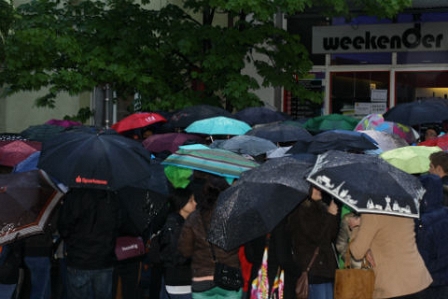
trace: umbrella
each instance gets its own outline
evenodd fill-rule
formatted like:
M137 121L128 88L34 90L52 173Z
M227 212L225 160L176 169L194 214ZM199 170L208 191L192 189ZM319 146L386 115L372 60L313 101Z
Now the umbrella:
M437 146L441 148L442 150L447 151L448 149L448 134L445 134L441 136L436 138L426 140L417 144L420 146Z
M45 123L45 124L61 126L65 128L71 127L74 126L80 126L83 124L81 123L76 121L68 120L62 119L64 120L58 119L51 119L46 122Z
M223 140L217 140L213 142L210 146L212 148L219 148L231 151L240 154L247 154L253 156L257 156L263 154L265 154L269 151L277 149L277 147L272 141L262 138L254 136L244 135L238 135L240 136L235 136L229 139Z
M375 155L356 154L339 151L330 151L319 155L313 169L307 178L308 181L330 194L359 213L372 213L401 216L415 218L419 218L419 203L425 191L418 178L397 168Z
M273 123L274 122L287 120L289 118L286 114L270 109L266 107L248 107L239 111L234 114L236 118L247 123L252 126L259 124Z
M309 162L299 160L289 157L283 157L267 161L258 167L243 173L238 181L219 195L212 217L208 240L226 250L237 248L238 246L268 233L291 211L308 195L310 185L305 179L313 164Z
M371 130L379 131L397 135L402 138L406 140L409 144L413 143L419 138L419 134L412 127L395 122L389 121L384 120L383 115L379 114L369 114L360 120L354 130L356 131Z
M41 149L41 142L35 141L24 140L4 141L0 140L0 165L12 167L16 166L20 162L27 158L31 154Z
M393 107L389 110L383 115L386 121L391 121L396 122L407 125L411 126L429 123L441 122L448 119L448 106L441 101L431 100L420 100L411 102L399 104Z
M223 116L233 118L232 114L226 110L220 107L203 104L204 105L198 105L186 107L174 113L169 120L169 123L175 128L185 128L195 121L207 118L219 116Z
M205 143L204 138L198 135L193 134L181 133L176 133L172 133L154 134L145 139L142 143L145 149L155 153L159 153L163 151L168 151L172 153L176 152L179 148L179 146L192 142L197 143Z
M354 151L361 152L365 150L370 150L378 148L375 141L367 135L356 131L340 130L329 130L320 133L312 137L311 141L300 141L293 145L287 153L292 154L306 153L319 154L329 150Z
M435 146L431 147L425 146L407 146L390 150L386 152L380 154L380 157L394 166L408 173L413 174L419 174L424 173L429 171L430 160L429 157L431 153L441 151L441 148Z
M358 123L358 119L350 116L339 114L330 114L328 115L324 115L311 118L306 121L303 126L306 129L310 131L316 132L328 130L333 130L337 129L342 130L353 130Z
M51 139L66 129L63 126L47 124L42 124L38 125L34 125L30 126L26 129L21 132L20 131L20 135L30 140L43 142L44 141Z
M29 236L42 233L47 221L63 195L54 185L43 170L33 170L20 173L0 174L0 200L2 203L2 208L0 211L0 220L1 224L0 237L0 244L5 244Z
M158 123L162 123L167 121L163 116L157 113L149 112L137 112L132 114L113 124L111 128L120 133L131 130L141 128Z
M48 174L69 187L96 188L110 190L117 190L125 186L146 187L150 184L152 177L150 166L151 156L149 152L145 150L140 142L125 137L110 129L97 131L93 129L86 128L79 130L67 131L50 140L43 143L38 167L45 170Z
M300 140L309 140L312 135L305 129L299 126L281 122L280 123L268 124L254 128L247 132L245 135L254 136L262 138L267 139L275 143L282 142L292 142Z
M243 135L252 128L246 123L242 121L235 119L227 117L221 116L216 116L218 117L213 117L195 121L185 128L185 131L189 133L195 133L211 135Z
M379 153L387 151L393 149L401 147L404 147L409 145L407 141L399 136L395 134L391 134L383 131L366 130L364 131L357 131L359 132L369 136L371 138L377 143L379 150L373 151L368 150L367 153L374 152Z
M190 150L180 149L166 158L161 164L164 165L170 165L202 171L230 178L239 178L242 172L243 172L258 166L259 164L230 151L218 149Z

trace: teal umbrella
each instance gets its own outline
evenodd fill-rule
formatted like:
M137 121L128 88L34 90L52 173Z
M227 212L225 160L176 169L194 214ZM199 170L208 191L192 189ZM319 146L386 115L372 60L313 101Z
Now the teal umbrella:
M184 129L189 133L196 133L210 135L242 135L251 130L251 126L244 122L239 120L227 117L222 116L214 117L199 120L194 122Z
M259 164L254 161L247 159L240 155L227 150L217 149L190 150L180 149L166 158L161 164L166 166L167 165L177 166L179 167L202 171L229 178L239 178L242 172L243 172L258 166Z
M312 118L306 121L303 126L307 130L316 132L330 130L336 130L334 129L343 130L353 130L356 126L358 124L359 120L353 117L348 116L340 114L330 114L328 115L324 115Z

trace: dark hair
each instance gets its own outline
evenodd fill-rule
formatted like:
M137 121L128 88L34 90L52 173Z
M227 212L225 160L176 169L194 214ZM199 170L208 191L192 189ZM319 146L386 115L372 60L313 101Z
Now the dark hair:
M448 173L448 153L444 151L439 151L437 152L431 153L429 157L430 161L430 163L434 165L434 167L441 166L441 167L445 173Z
M179 212L188 202L190 198L193 194L193 190L192 189L187 187L188 188L175 188L170 198L170 202L172 206L172 210L176 212Z
M224 178L219 176L213 175L209 175L207 178L205 183L203 187L202 194L203 196L201 201L198 205L198 209L202 212L208 211L212 210L218 198L219 194L230 186Z

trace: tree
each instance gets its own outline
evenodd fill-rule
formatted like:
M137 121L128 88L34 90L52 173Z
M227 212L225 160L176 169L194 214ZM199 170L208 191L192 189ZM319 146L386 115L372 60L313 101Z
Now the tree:
M216 105L226 104L237 109L261 104L260 100L252 91L260 87L254 78L241 72L246 63L253 63L262 79L261 86L281 86L303 97L317 101L321 100L321 96L309 92L293 81L294 75L303 76L309 71L312 65L299 38L274 25L273 16L278 10L291 14L315 7L312 0L185 0L181 6L170 4L158 11L150 10L132 0L78 1L61 2L57 0L36 0L17 8L11 34L7 35L3 48L5 55L4 69L0 74L0 84L7 84L10 92L39 90L45 86L50 92L37 100L36 105L54 107L58 92L66 91L73 95L86 91L91 91L94 87L107 85L114 89L119 99L128 99L138 92L142 98L143 110L168 110L201 103ZM351 5L345 0L325 0L319 2L319 10L327 14L348 15L354 12L349 7L357 7L360 11L374 13L380 17L390 17L410 4L410 0L380 0L350 1ZM229 26L214 25L213 20L216 13L228 14ZM203 21L199 22L192 17L192 13L202 13Z

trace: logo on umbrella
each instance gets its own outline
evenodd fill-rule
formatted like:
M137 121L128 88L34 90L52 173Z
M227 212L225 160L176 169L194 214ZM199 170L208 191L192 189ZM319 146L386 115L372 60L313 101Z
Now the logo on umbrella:
M107 180L92 179L84 178L83 178L78 175L75 180L78 184L82 183L87 184L107 185L108 184Z

